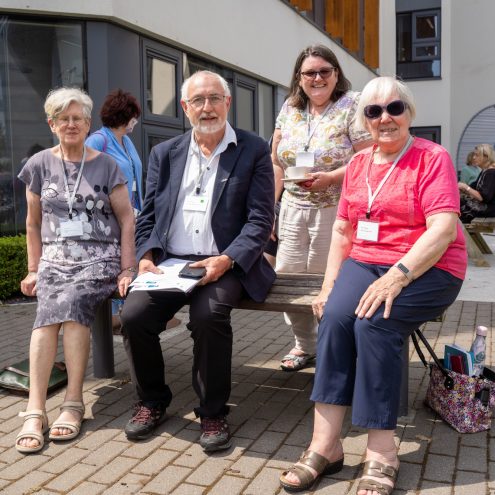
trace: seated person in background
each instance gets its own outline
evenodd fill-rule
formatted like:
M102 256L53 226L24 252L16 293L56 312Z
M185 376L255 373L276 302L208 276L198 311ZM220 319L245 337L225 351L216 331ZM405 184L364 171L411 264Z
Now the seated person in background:
M346 409L352 405L352 424L369 430L363 474L357 488L357 495L389 495L393 490L399 466L394 436L399 406L403 347L409 336L419 325L441 314L455 299L461 287L467 264L465 242L458 219L459 203L455 170L447 151L439 145L410 135L409 128L415 115L415 107L410 89L392 77L378 77L369 82L363 90L357 110L357 126L369 130L375 145L351 157L345 176L332 237L325 276L320 294L313 303L314 313L321 318L318 334L316 372L311 399L316 403L312 443L297 463L280 477L281 485L292 491L307 490L320 475L340 472L345 461L340 435Z
M172 399L172 393L165 380L164 360L159 337L167 322L183 305L190 305L190 321L188 325L193 342L192 382L200 404L194 411L201 420L200 444L205 451L227 449L231 444L230 432L226 417L229 411L227 404L231 388L232 331L230 313L245 293L256 301L263 301L275 278L275 273L263 255L274 221L274 179L268 144L263 139L248 132L232 128L227 120L232 95L227 82L216 73L201 70L188 78L182 86L181 105L192 126L191 131L156 146L151 150L143 209L137 221L136 242L140 274L145 272L160 273L156 265L168 258L175 257L194 261L193 267L206 267L206 274L190 293L151 291L131 291L125 302L121 317L124 341L131 366L131 375L139 399L132 417L125 427L126 438L137 440L148 438L157 425L165 420L165 412Z
M481 171L479 167L474 164L474 150L469 152L466 158L466 164L462 168L460 172L460 182L462 182L469 185L475 181L478 177Z
M482 170L475 182L470 185L463 182L458 183L459 190L463 193L461 199L461 221L469 224L474 217L491 217L495 216L495 152L492 145L488 144L480 144L475 147L473 154L473 163Z

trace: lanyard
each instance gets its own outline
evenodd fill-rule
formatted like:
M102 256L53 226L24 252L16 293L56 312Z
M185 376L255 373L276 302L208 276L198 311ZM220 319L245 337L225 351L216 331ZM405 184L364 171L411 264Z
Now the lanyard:
M306 111L307 115L307 129L308 127L307 136L308 136L306 145L304 147L304 151L306 152L308 151L310 142L315 131L320 123L326 115L327 113L333 105L333 102L330 102L325 109L324 113L320 116L320 118L314 127L312 131L311 130L311 124L312 116L309 109L309 103L308 103Z
M218 149L223 140L216 146L216 147L210 157L203 169L202 164L202 157L203 155L200 147L198 143L196 142L198 148L198 152L199 170L197 178L195 182L195 194L198 195L200 194L201 190L203 176L205 172L209 167L211 163L215 157Z
M369 176L370 168L373 158L374 150L372 151L368 165L366 173L366 181L368 192L368 205L366 213L366 218L369 219L372 205L375 199L385 183L388 179L394 169L399 161L409 148L413 141L413 137L409 136L407 143L406 143L382 180L379 184L374 193L372 193L371 187L369 181Z
M122 145L129 161L131 165L132 171L132 175L133 179L131 187L131 192L132 196L131 200L132 206L138 210L141 210L141 201L137 189L137 177L135 165L130 154L125 145L124 139L122 139Z
M73 205L76 193L79 186L82 175L83 170L86 156L86 147L83 147L83 153L80 167L74 188L72 194L70 194L67 175L65 162L62 147L60 146L61 157L63 166L63 175L69 209L69 219L72 220L72 215Z

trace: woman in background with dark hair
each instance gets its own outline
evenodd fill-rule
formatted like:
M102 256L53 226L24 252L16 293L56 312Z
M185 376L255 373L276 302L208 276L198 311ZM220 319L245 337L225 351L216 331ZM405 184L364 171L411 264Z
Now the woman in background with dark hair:
M141 114L141 108L135 97L121 89L115 89L107 95L100 110L100 116L103 126L92 134L86 139L86 145L92 148L105 153L114 158L127 181L127 189L135 217L142 210L142 162L133 143L127 135L132 132ZM123 299L113 299L112 304L112 324L115 334L120 334L120 314L123 304Z
M371 144L369 133L354 129L354 120L359 94L350 90L351 84L346 78L334 53L324 45L312 45L302 51L296 61L290 85L290 93L277 118L273 139L272 152L276 187L275 202L282 196L278 230L279 243L277 252L276 271L290 273L324 273L336 211L346 164L355 152ZM295 341L293 348L282 360L281 368L287 371L295 371L306 367L315 357L317 323L313 315L295 313L285 315L293 330ZM286 168L303 165L313 167L313 172L300 182L283 181Z
M135 97L121 89L116 89L109 93L105 99L100 111L100 115L103 126L87 138L86 145L99 151L105 152L114 158L127 180L127 186L131 203L136 216L142 208L142 163L136 149L128 136L133 130L141 114L141 108Z

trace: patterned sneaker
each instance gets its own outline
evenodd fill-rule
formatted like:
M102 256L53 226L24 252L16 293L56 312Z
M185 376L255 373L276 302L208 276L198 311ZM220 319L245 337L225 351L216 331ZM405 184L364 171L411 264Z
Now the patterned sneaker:
M131 440L142 440L150 437L156 427L167 419L166 412L166 408L163 406L147 407L141 400L134 405L133 415L125 427L125 433L127 438Z
M229 427L225 415L217 418L201 418L201 429L202 433L200 439L200 444L205 452L209 452L226 449L231 446L231 436Z

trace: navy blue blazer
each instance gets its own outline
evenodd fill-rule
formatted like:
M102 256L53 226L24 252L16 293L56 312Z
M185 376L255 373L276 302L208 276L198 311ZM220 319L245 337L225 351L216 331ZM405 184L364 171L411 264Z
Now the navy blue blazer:
M235 261L234 273L238 276L247 294L256 301L263 301L275 278L275 272L263 256L263 251L272 230L274 219L274 177L269 148L264 140L252 133L234 128L237 138L237 145L230 143L225 151L221 154L213 192L211 229L219 252L227 255ZM191 130L182 135L157 145L151 149L147 174L146 191L143 207L136 224L136 248L138 261L147 252L152 250L154 262L158 264L167 258L167 237L175 209L185 167L191 138Z

